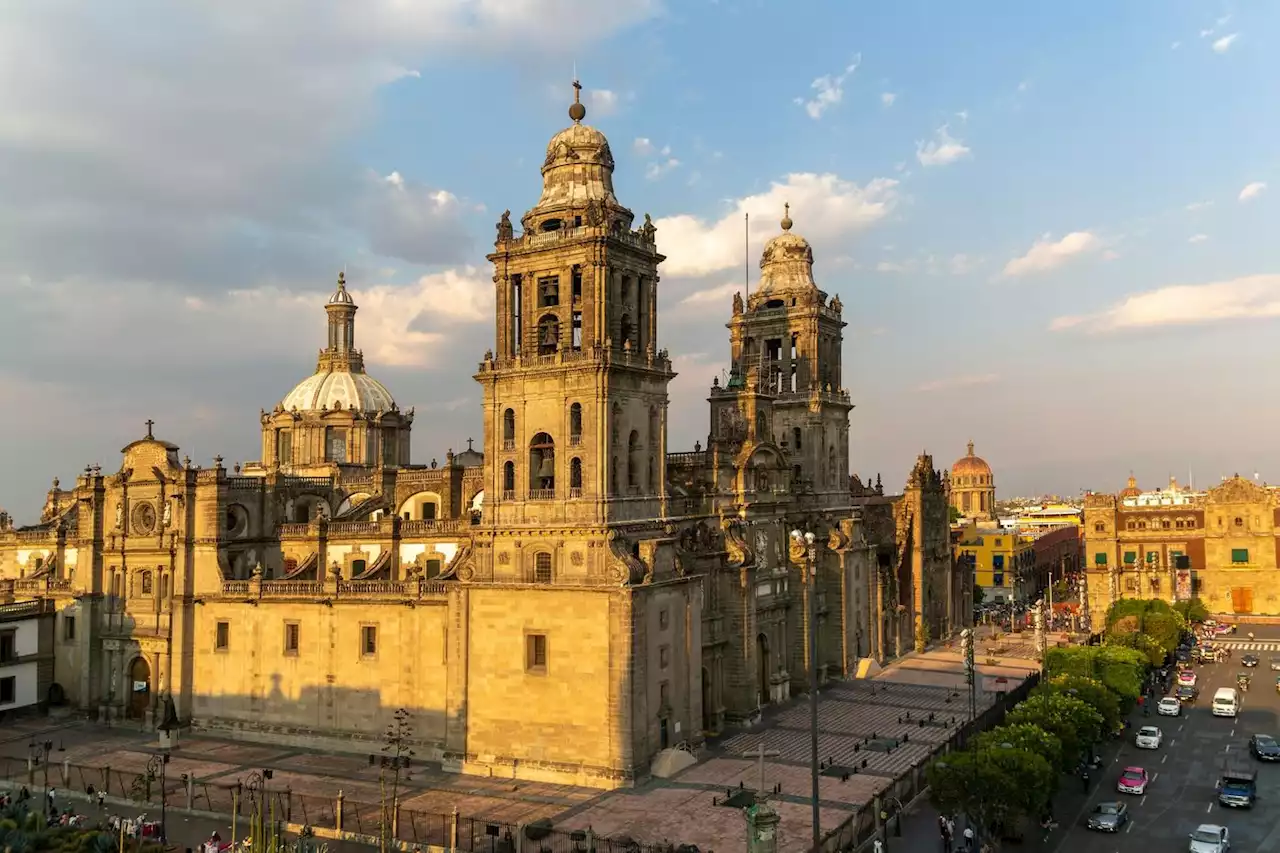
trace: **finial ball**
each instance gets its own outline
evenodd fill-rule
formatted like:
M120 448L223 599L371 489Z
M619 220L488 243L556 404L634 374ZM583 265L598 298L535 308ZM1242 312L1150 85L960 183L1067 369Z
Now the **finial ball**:
M784 203L784 216L781 222L781 226L784 231L788 231L792 228L793 222L789 215L789 203Z
M580 122L585 118L586 112L585 106L579 102L576 102L569 107L569 117L575 122Z

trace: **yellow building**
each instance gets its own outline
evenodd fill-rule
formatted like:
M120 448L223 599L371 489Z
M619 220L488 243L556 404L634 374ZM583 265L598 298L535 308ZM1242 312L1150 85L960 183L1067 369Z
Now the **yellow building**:
M1018 514L1015 521L1018 528L1027 532L1038 531L1044 532L1068 526L1077 527L1082 523L1083 511L1081 507L1064 504L1049 504L1029 509Z
M1026 537L996 527L971 524L963 528L955 547L958 563L969 567L973 573L975 586L982 591L984 602L1007 601L1024 598L1029 594L1027 584L1031 582L1036 560L1034 537Z
M708 447L672 454L667 446L669 353L659 346L656 226L620 204L613 190L614 159L604 134L588 125L575 92L570 126L551 137L541 169L543 194L515 228L508 211L497 224L494 247L495 343L474 374L483 394L484 451L448 452L443 465L411 465L412 418L368 372L356 343L356 303L342 276L326 305L327 339L314 371L258 418L263 457L243 466L198 466L152 432L124 447L116 470L88 465L67 490L55 478L37 524L18 528L0 512L0 596L51 598L58 610L54 681L46 696L104 720L166 721L273 744L368 752L399 708L410 712L417 755L451 769L497 777L614 787L642 780L661 751L760 717L761 707L804 689L814 669L821 679L850 675L864 658L883 661L953 632L971 614L966 581L952 566L944 477L926 453L917 459L899 496L848 477L848 392L841 383L842 305L814 282L812 250L787 217L762 254L760 283L747 301L735 296L730 317L731 382L710 387ZM812 571L789 549L789 532L799 526L819 535ZM806 644L808 603L817 616L817 649Z

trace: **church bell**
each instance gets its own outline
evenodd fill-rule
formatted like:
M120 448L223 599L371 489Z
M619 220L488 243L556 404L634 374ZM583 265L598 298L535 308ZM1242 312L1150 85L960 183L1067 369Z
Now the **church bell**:
M550 478L555 477L554 459L553 455L544 451L539 465L537 477L541 479Z

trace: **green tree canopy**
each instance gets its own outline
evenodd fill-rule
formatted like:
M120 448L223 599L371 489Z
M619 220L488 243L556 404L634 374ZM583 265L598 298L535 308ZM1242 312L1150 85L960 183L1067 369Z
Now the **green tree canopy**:
M1173 609L1182 616L1187 624L1207 621L1210 615L1208 609L1200 598L1192 598L1192 599L1181 601L1175 604Z
M1047 649L1046 666L1049 672L1055 675L1076 675L1100 681L1120 699L1122 715L1132 709L1140 693L1143 677L1150 664L1149 658L1135 649L1112 645L1053 648Z
M1107 612L1105 640L1109 643L1135 648L1147 654L1153 664L1159 664L1168 653L1176 649L1186 625L1185 620L1164 600L1122 599L1113 603Z
M1063 749L1061 740L1055 735L1035 725L1023 723L997 726L978 735L972 742L975 749L989 749L998 747L1003 743L1009 743L1015 748L1041 755L1054 767L1061 767L1063 763Z
M1009 725L1026 724L1038 727L1056 736L1062 744L1063 757L1060 766L1061 770L1069 770L1088 748L1101 739L1104 733L1105 722L1101 714L1082 700L1065 694L1044 693L1033 699L1025 700L1006 716L1005 723Z
M943 813L968 813L990 834L1013 826L1024 816L1041 814L1055 790L1058 773L1042 755L1019 748L1007 748L998 745L988 748L978 748L951 753L932 763L926 771L932 803Z
M1114 731L1122 721L1120 697L1110 690L1099 680L1076 675L1057 675L1044 682L1031 693L1031 698L1044 692L1072 695L1082 700L1101 714L1104 721L1104 731Z

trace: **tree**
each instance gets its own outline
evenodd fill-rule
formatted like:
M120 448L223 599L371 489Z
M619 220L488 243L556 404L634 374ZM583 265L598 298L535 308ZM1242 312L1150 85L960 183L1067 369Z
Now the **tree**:
M1208 609L1199 597L1177 602L1174 606L1173 610L1181 615L1187 624L1207 621L1210 615Z
M1099 680L1077 675L1066 674L1055 676L1032 691L1032 697L1044 692L1073 696L1082 700L1101 714L1104 721L1104 731L1114 731L1122 721L1120 697L1110 690Z
M1168 603L1161 600L1122 599L1113 603L1107 613L1105 639L1107 643L1135 648L1147 655L1153 665L1161 663L1169 653L1177 648L1187 624L1182 616L1173 610Z
M932 803L943 813L967 813L988 834L998 834L1014 828L1022 817L1041 814L1056 788L1057 772L1042 755L1011 745L1008 749L1001 745L953 752L932 763L926 771Z
M1052 647L1047 650L1046 665L1048 671L1057 675L1077 675L1099 681L1120 698L1122 714L1131 710L1140 693L1143 678L1150 664L1149 657L1134 649L1113 645L1100 646Z
M973 602L975 606L983 604L985 601L985 594L982 588L975 582L973 589Z
M1041 755L1055 768L1063 765L1063 748L1061 740L1055 735L1035 725L1024 723L1000 725L980 734L972 740L976 749L988 749L997 747L1003 743L1009 743L1015 748Z
M1101 714L1082 700L1065 694L1044 693L1034 699L1025 700L1006 716L1005 724L1027 724L1038 727L1056 736L1062 742L1062 761L1059 766L1063 771L1070 770L1088 748L1103 738L1105 722Z
M954 506L948 506L949 524L955 524L964 519L963 513Z

